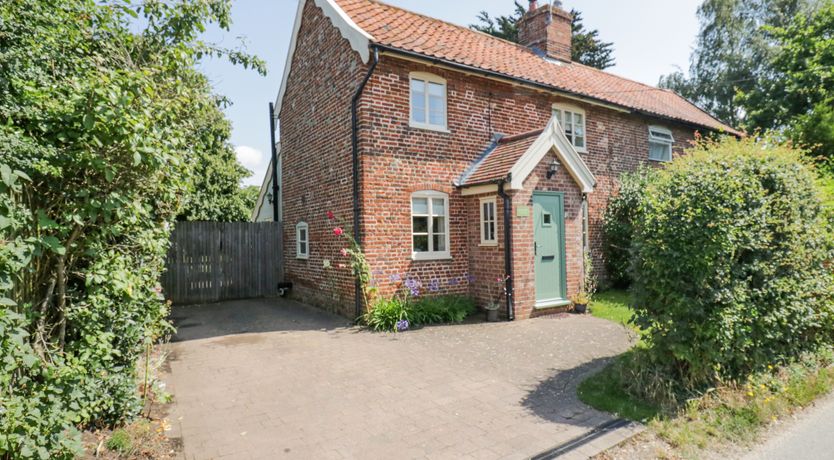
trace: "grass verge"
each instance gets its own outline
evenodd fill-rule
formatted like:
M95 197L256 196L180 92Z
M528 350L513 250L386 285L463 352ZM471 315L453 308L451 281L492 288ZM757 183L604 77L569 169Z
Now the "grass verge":
M618 358L599 373L592 376L578 386L579 399L593 408L613 413L621 417L642 422L647 425L647 435L643 439L657 438L661 441L651 455L670 458L702 458L705 451L716 450L729 445L747 445L756 440L765 427L796 412L834 389L834 351L827 349L806 355L794 362L778 366L770 366L767 370L750 376L746 381L722 384L697 397L689 399L679 407L661 409L657 404L633 397L627 390L641 374L632 368L642 345L638 344L635 348ZM592 304L592 314L622 324L627 324L631 314L628 304L628 295L620 291L610 291L599 294ZM616 451L610 451L602 458L619 458Z
M593 316L604 319L633 328L629 322L633 316L633 312L629 306L630 295L627 291L617 290L608 290L595 295L590 305L590 311Z

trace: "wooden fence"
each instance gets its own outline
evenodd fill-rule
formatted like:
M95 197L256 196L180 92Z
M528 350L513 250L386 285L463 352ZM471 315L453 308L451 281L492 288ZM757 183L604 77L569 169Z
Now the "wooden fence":
M246 222L223 223L219 222L179 222L171 237L171 246L166 261L166 271L161 279L166 298L177 304L209 303L225 300L262 297L277 295L277 283L282 281L282 224L271 222L254 223Z

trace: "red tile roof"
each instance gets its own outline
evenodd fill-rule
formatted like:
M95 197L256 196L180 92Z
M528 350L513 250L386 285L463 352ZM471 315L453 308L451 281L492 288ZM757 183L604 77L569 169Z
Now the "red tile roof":
M577 63L556 62L542 58L526 47L479 32L372 0L334 0L360 28L373 37L373 43L453 63L474 67L516 79L524 80L648 114L681 121L715 130L740 134L672 91L656 88Z
M507 177L509 172L516 163L532 145L544 130L538 130L512 136L503 137L489 147L461 178L459 186L469 186L494 182Z

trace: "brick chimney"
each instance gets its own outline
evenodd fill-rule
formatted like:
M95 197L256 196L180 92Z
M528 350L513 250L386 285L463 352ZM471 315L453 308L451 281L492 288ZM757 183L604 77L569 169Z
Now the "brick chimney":
M520 44L526 46L551 58L567 62L571 62L571 55L572 35L571 31L572 15L561 8L561 1L554 1L552 8L548 5L538 6L537 0L529 0L529 9L520 19L518 25L518 36Z

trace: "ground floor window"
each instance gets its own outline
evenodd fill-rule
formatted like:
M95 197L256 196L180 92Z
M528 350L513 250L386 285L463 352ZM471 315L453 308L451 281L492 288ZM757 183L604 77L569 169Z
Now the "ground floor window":
M424 260L450 258L449 241L449 216L448 195L444 193L435 191L422 191L412 194L411 200L412 222L412 255L415 260Z
M299 222L296 226L296 257L300 259L305 259L309 258L309 225L305 222Z
M480 223L481 245L497 245L496 232L496 197L489 197L480 199Z

